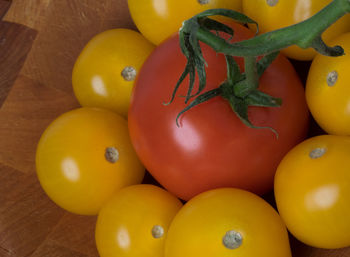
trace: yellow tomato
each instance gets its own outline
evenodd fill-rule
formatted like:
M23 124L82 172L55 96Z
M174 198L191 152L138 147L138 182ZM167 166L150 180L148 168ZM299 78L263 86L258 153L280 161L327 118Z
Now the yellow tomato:
M207 257L228 257L232 256L243 257L250 257L254 256L265 257L291 257L291 253L289 243L287 231L281 219L275 210L266 202L255 194L235 188L223 188L209 191L198 195L185 204L175 217L169 229L165 245L165 257L192 257L196 256Z
M290 151L281 162L278 168L275 179L275 195L278 209L289 230L296 238L305 243L312 246L322 248L337 248L350 246L350 158L350 137L328 135L324 135L309 139L303 142Z
M350 64L350 33L345 33L331 42L332 45L341 45L345 51L345 55L340 57L328 57L318 54L313 61L308 76L306 87L306 97L309 108L316 121L324 130L330 134L343 135L350 135L350 74L349 70Z
M128 0L129 9L134 22L141 33L150 41L157 45L170 36L179 30L182 25L182 22L203 11L214 8L223 8L232 9L237 11L241 10L241 0L141 0Z
M112 110L126 117L128 111L132 89L134 84L135 77L145 60L155 47L139 33L128 29L113 29L101 33L92 38L80 54L74 66L72 77L72 82L75 95L81 105L88 107L99 107Z
M84 107L65 113L52 122L42 135L37 148L36 157L37 174L42 187L51 199L63 208L74 213L90 215L97 214L104 203L118 190L123 187L141 182L144 175L144 168L138 159L130 142L126 120L113 112L101 109Z
M332 2L332 0L253 0L243 0L242 3L243 12L248 16L258 22L260 30L263 33L298 23L314 15L328 4ZM339 20L325 31L322 36L326 43L329 43L329 40L345 32L350 31L350 15L346 15ZM302 49L297 46L292 46L281 51L288 57L299 60L311 60L315 56L316 51L312 49Z
M182 206L182 203L175 197L163 189L152 185L146 185L142 184L128 187L121 190L102 208L98 216L95 235L98 251L101 257L164 257L164 243L167 233L169 225L175 215Z

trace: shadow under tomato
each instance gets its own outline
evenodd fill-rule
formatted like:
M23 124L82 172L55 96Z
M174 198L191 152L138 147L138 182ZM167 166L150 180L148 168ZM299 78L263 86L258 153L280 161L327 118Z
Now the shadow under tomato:
M311 61L301 61L289 59L299 76L304 86L305 87L309 70L311 65ZM307 135L307 139L308 138L320 135L326 134L326 133L315 121L311 115L310 114L310 119L309 130Z

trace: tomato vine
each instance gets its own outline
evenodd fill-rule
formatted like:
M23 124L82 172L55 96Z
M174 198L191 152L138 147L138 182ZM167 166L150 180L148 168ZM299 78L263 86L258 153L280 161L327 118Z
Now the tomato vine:
M184 22L179 34L181 51L187 57L187 64L175 87L169 103L173 101L182 82L188 75L190 82L185 99L185 103L194 98L177 116L176 121L178 126L178 118L185 112L197 105L217 96L221 96L229 102L232 109L244 124L253 128L268 128L255 126L251 123L248 117L248 106L277 107L282 104L281 100L264 93L258 89L259 78L275 58L280 50L292 45L296 45L302 48L307 48L311 47L321 54L329 56L340 56L344 54L344 49L340 46L329 47L322 39L322 33L332 24L350 11L350 0L335 0L315 15L304 21L294 25L259 35L241 42L231 43L220 36L218 32L222 32L234 37L234 31L228 26L210 18L210 16L221 15L242 23L256 24L258 33L258 23L243 14L229 9L210 9L199 14ZM210 46L217 52L225 55L227 66L227 78L218 88L202 93L206 84L206 74L205 70L206 62L201 52L200 41ZM245 71L241 73L236 62L232 56L244 57ZM196 72L199 79L199 84L197 92L193 93ZM267 127L270 129L278 136L277 132L273 128ZM257 61L260 56L263 56L261 60Z

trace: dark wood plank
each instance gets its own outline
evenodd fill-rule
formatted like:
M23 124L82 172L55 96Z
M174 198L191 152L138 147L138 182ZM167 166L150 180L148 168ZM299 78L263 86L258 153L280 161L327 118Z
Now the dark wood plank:
M0 107L1 107L9 92L17 76L23 65L27 55L31 48L37 33L36 31L27 27L23 25L13 23L5 22L0 22Z
M10 7L11 3L11 1L9 0L0 0L0 21L7 12Z
M43 191L36 177L32 174L25 174L4 165L0 164L0 179L1 183L0 190L0 256L23 257L27 256L36 250L39 245L45 240L47 236L65 213L48 198Z
M11 91L0 110L0 162L6 165L26 173L34 173L35 169L35 158L36 146L42 133L49 124L57 117L61 114L67 111L78 107L79 106L74 96L39 84L23 76L19 76L15 82Z

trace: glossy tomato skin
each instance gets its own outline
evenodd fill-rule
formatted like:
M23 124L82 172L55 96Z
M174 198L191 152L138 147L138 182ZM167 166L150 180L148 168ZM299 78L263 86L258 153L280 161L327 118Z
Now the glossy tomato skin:
M182 203L173 195L161 188L151 185L141 184L143 185L136 185L124 188L117 192L113 197L101 210L97 219L95 235L98 250L101 257L164 257L164 245L169 226L173 218L182 206Z
M288 229L295 237L306 244L320 248L338 248L350 246L350 222L348 217L350 216L350 189L349 185L350 177L350 164L349 160L350 150L350 137L328 135L324 135L311 138L301 143L291 150L283 159L278 168L275 179L274 191L278 210Z
M349 71L350 63L350 33L346 33L331 41L331 45L339 45L343 47L346 54L340 57L328 57L318 54L316 56L311 65L306 84L306 99L311 113L318 124L329 134L342 135L350 135L350 113L349 109L350 103L350 89L349 85L350 81L350 75Z
M258 196L243 190L232 188L221 188L219 189L211 190L198 195L186 203L182 209L177 213L170 226L165 246L165 257L191 257L195 256L210 257L214 256L219 257L227 257L231 256L248 257L254 256L267 257L291 257L291 253L289 243L287 230L282 220L276 211L266 202ZM240 234L241 244L234 245L226 244L229 248L225 247L224 238L228 231L233 231Z
M258 22L260 30L263 33L292 25L303 21L315 14L327 5L333 1L331 0L290 0L286 1L270 0L271 1L263 0L243 0L242 3L243 12L248 16ZM326 43L335 37L345 32L350 31L350 15L345 15L325 31L322 36ZM312 49L302 49L296 46L292 46L281 51L282 53L291 58L299 60L312 60L317 52Z
M61 115L49 125L42 135L37 147L36 158L36 167L39 180L44 190L51 199L62 208L74 213L88 215L96 215L104 203L119 189L129 185L141 183L145 171L143 166L138 159L130 141L126 119L108 110L84 107L70 111ZM114 147L118 153L118 158L110 162L105 158L106 148Z
M304 137L308 124L308 113L302 85L293 68L286 58L279 56L271 67L267 69L260 82L260 89L276 97L280 97L284 100L282 106L278 108L249 108L249 117L255 125L273 127L279 134L278 139L270 129L252 129L245 126L232 111L228 103L222 97L217 97L192 109L181 116L179 120L179 128L175 122L176 116L185 107L184 98L178 96L185 95L188 80L185 81L173 103L164 106L169 100L175 85L185 66L186 60L180 52L178 38L173 37L162 44L153 52L145 63L140 73L134 89L128 119L131 139L138 155L151 174L165 187L180 198L187 200L201 192L218 187L237 187L249 190L260 194L272 189L275 169L285 153ZM206 90L216 88L226 77L226 64L223 56L217 54L207 46L202 45L202 49L208 65L207 70L207 83ZM249 30L239 25L234 25L236 40L253 35Z
M223 8L232 9L237 11L241 11L241 0L165 0L141 0L143 1L135 0L128 0L128 5L132 18L140 32L149 40L156 45L157 45L178 31L182 25L183 21L188 19L197 14L208 9L219 8Z
M154 45L147 40L138 32L128 29L123 29L119 28L102 32L93 37L84 48L77 59L74 66L72 74L72 83L75 95L81 106L105 108L113 111L126 117L130 102L130 97L134 82L133 76L123 76L123 70L133 67L136 76L144 61L154 48Z

